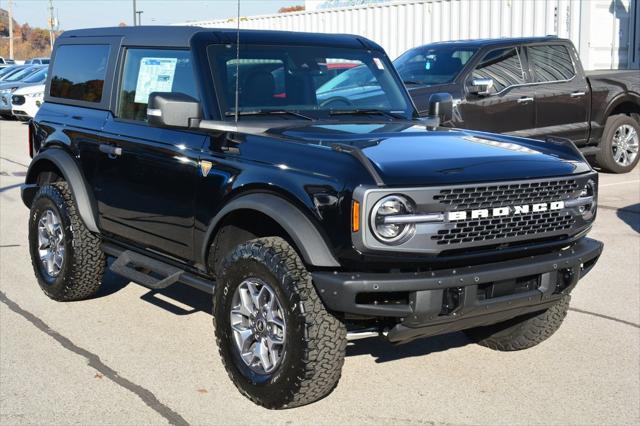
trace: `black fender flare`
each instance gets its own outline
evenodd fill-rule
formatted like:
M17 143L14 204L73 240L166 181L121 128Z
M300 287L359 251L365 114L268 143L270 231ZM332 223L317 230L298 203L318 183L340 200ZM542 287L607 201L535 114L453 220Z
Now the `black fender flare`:
M207 251L213 235L222 219L229 214L238 210L255 210L268 216L280 225L292 239L306 263L317 267L339 267L340 263L336 260L320 232L309 218L295 206L283 198L269 193L252 193L240 196L232 200L219 211L209 224L201 252L202 264L206 264Z
M78 212L86 227L92 232L99 233L99 229L97 225L97 210L95 200L83 175L78 165L71 155L63 149L59 148L51 148L40 152L35 156L30 164L22 191L22 199L25 205L30 208L34 196L38 188L37 181L37 176L43 169L43 162L47 161L53 163L62 174L65 180L69 185L78 209Z

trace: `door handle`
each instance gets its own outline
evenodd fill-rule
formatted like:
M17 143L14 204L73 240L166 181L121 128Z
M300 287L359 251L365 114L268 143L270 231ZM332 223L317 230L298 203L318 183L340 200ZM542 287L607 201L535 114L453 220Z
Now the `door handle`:
M570 94L570 96L574 98L576 97L580 97L585 95L586 93L582 91L578 91Z
M114 159L122 155L122 149L123 148L112 145L106 144L100 144L99 146L99 150L103 153L107 154L110 159Z
M518 105L519 104L524 104L535 101L533 97L522 97L517 100Z

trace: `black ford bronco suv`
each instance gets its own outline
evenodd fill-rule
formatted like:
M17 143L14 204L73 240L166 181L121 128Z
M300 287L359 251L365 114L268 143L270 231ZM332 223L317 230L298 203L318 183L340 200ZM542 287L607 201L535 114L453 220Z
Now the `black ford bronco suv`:
M106 269L156 290L181 282L213 295L213 314L218 351L233 383L252 401L269 408L297 407L328 395L339 381L348 338L375 334L393 343L461 330L481 344L497 350L521 350L542 342L558 329L568 309L571 289L596 264L603 244L586 237L596 215L598 176L571 143L561 139L546 142L438 126L451 115L451 96L432 95L429 117L421 118L385 52L373 42L358 36L256 31L211 30L194 27L138 27L66 31L56 42L43 105L29 127L29 147L33 158L22 191L23 202L31 209L29 224L30 255L39 285L50 298L62 301L90 298L98 291Z

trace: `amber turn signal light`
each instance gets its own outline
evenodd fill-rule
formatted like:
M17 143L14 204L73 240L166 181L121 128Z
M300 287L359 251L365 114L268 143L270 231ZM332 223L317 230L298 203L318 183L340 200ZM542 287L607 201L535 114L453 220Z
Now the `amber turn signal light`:
M359 202L354 200L352 203L352 232L359 232L360 226L360 204Z

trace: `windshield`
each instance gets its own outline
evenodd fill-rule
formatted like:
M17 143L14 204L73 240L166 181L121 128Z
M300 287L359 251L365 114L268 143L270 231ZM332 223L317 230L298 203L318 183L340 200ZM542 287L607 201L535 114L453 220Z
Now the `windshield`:
M395 60L394 64L405 84L442 84L452 82L462 69L475 53L477 49L465 47L439 46L432 47L427 46L409 50Z
M43 82L45 81L47 76L48 68L44 67L46 68L39 69L41 70L28 77L23 80L24 83L38 83Z
M38 71L38 68L34 67L29 67L15 73L5 79L5 81L9 82L16 81L20 81L26 77Z
M392 65L382 53L356 49L313 46L269 46L241 45L239 62L236 58L235 45L211 45L208 50L222 113L228 116L234 114L236 77L239 83L239 113L279 111L301 113L312 118L325 117L337 112L378 113L382 112L399 115L403 118L412 118L414 109L404 89L391 69Z
M2 77L6 75L16 71L13 67L8 67L0 69L0 77Z

